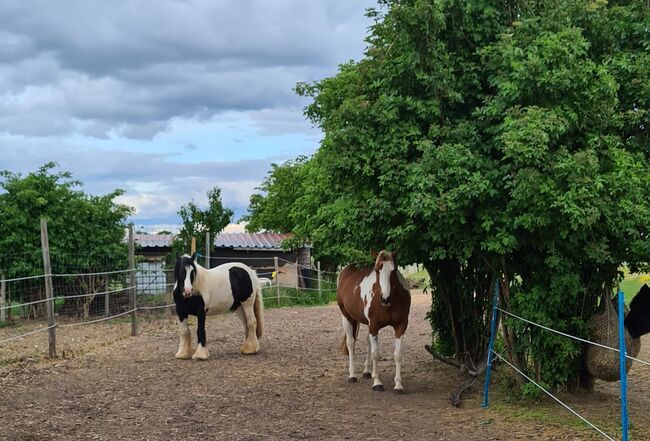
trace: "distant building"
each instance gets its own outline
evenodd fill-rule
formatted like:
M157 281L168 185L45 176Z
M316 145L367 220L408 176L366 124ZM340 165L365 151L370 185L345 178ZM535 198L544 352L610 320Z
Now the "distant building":
M306 245L297 249L289 251L282 248L282 242L291 237L291 234L263 233L240 233L220 233L214 240L210 255L210 268L229 262L242 262L255 269L259 277L271 279L278 276L280 284L298 287L311 287L312 278L311 247ZM173 280L172 272L164 270L164 259L171 251L171 243L176 235L170 234L134 234L136 246L135 252L138 257L138 271L136 275L139 294L157 294L167 291ZM207 253L197 243L197 252L203 256ZM274 275L276 257L278 261L279 273ZM199 263L205 265L204 258L198 258Z

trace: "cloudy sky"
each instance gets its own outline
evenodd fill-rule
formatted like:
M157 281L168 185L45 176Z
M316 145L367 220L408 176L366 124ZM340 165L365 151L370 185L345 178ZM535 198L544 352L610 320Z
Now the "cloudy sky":
M216 185L222 188L224 204L236 210L236 220L245 213L250 195L274 163L316 151L321 135L301 114L306 101L294 95L293 88L298 81L313 81L335 74L339 63L362 57L369 20L364 13L374 0L150 0L126 0L115 3L101 0L2 0L0 7L0 170L27 173L52 160L84 183L84 191L99 195L120 187L127 192L121 201L137 208L133 220L139 225L176 224L178 208L193 198L201 206L207 190Z

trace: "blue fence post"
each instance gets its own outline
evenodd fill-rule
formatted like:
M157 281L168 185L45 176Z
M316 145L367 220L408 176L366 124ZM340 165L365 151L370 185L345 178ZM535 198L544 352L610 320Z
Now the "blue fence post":
M621 414L622 436L622 441L628 441L628 421L627 398L627 383L626 360L626 352L625 333L624 320L625 316L624 309L624 293L620 289L618 292L618 311L619 333L619 345L620 367L620 378L621 400Z
M484 387L484 399L482 405L483 409L489 407L489 388L493 356L492 356L496 331L496 321L499 298L499 279L496 280L491 323L490 329L491 330L488 349L486 375Z

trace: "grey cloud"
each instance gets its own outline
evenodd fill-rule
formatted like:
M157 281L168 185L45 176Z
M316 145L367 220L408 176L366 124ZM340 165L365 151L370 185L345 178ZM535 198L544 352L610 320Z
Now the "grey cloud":
M235 211L238 217L244 213L251 193L266 175L271 163L286 159L275 156L262 159L227 162L178 163L172 155L138 153L116 150L62 146L51 142L14 140L9 143L0 142L0 170L7 169L25 174L55 157L61 169L72 172L74 178L84 183L83 190L91 194L105 194L117 188L125 190L126 194L122 199L123 203L136 206L138 213L134 218L139 222L153 223L161 221L174 223L178 222L176 214L180 206L192 199L204 204L206 191L215 186L221 187L224 204Z
M0 131L19 135L40 136L79 133L104 138L112 131L124 137L149 138L168 127L170 120L177 117L207 119L225 111L297 110L302 102L291 90L297 81L313 81L335 72L337 64L360 56L368 20L361 15L371 1L323 0L305 2L300 0L217 2L211 0L143 2L68 1L64 2L4 0L0 13L0 71ZM278 122L277 131L304 130L304 125Z

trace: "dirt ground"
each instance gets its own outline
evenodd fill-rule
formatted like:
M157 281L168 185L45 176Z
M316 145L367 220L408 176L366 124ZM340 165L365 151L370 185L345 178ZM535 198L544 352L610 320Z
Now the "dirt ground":
M347 383L347 359L338 352L342 334L337 306L271 309L266 311L266 329L259 355L242 357L238 350L243 338L243 329L235 315L207 318L209 360L201 362L174 360L178 339L173 318L142 325L138 337L128 337L130 324L105 324L61 329L57 336L66 356L52 361L29 357L0 366L0 440L199 440L399 440L563 440L602 439L553 402L544 402L524 408L506 402L497 385L507 367L501 367L495 374L491 408L481 409L482 385L478 383L464 395L461 408L450 407L446 396L462 379L455 368L433 360L423 347L430 342L430 328L424 317L431 300L425 295L416 293L406 336L403 369L404 395L392 394L394 367L392 360L393 342L390 328L380 333L380 374L387 392L372 392L370 380L361 379L356 384ZM597 392L587 397L565 396L574 407L610 430L609 434L618 438L618 383L598 385ZM633 366L630 378L630 412L635 440L650 439L650 399L648 395L650 367ZM43 335L18 341L12 346L0 346L1 360L15 358L18 351L45 350L48 342ZM357 368L361 370L367 345L357 343ZM640 358L650 359L647 339Z

